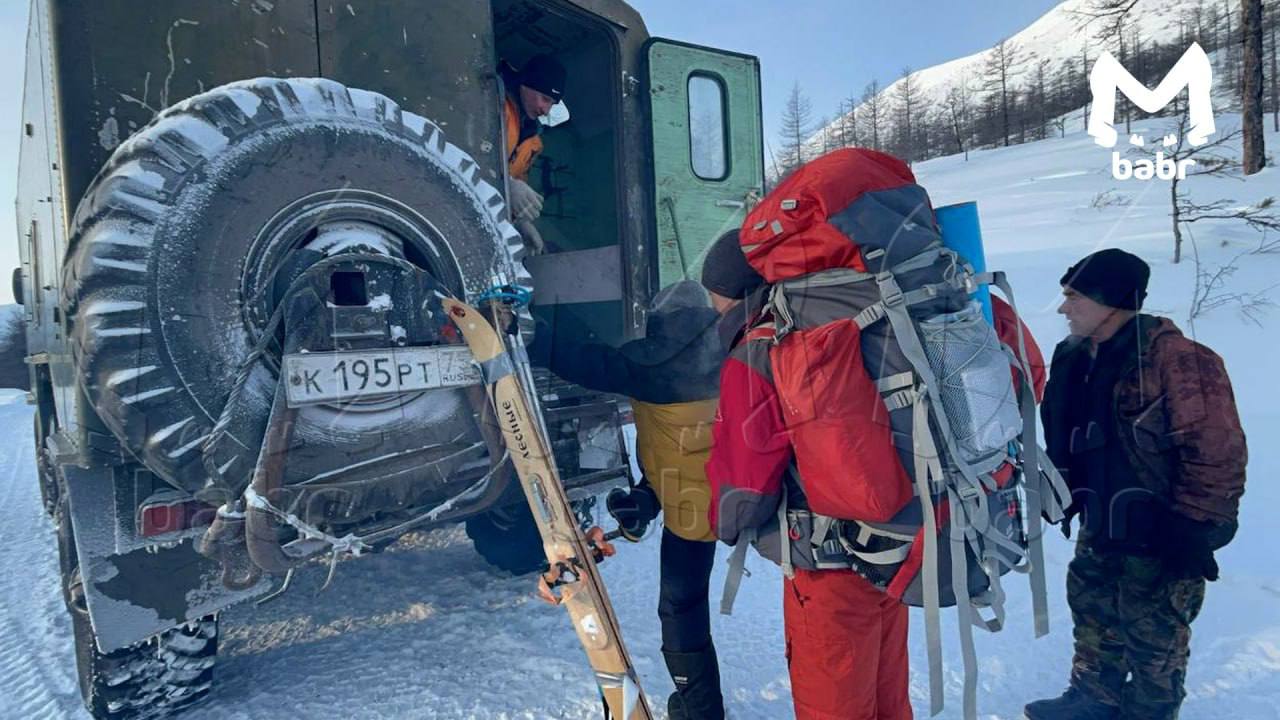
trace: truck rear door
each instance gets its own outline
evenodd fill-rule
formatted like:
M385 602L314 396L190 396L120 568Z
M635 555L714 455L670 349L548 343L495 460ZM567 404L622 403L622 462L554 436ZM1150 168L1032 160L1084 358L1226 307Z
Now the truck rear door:
M740 225L753 200L762 193L764 178L759 63L755 57L656 38L648 42L646 49L653 162L654 208L656 216L658 277L660 288L683 278L698 278L706 247L724 232Z

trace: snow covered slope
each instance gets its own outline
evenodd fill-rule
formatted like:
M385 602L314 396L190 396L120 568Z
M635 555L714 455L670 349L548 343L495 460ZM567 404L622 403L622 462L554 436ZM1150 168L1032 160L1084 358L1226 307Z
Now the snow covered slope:
M452 529L410 536L384 554L341 563L332 588L315 598L325 570L313 565L300 575L291 593L260 608L238 607L225 614L218 679L213 696L186 716L200 720L284 717L490 719L599 718L600 710L590 672L563 612L534 600L530 581L497 576L473 553L463 533ZM1046 350L1065 334L1065 324L1056 313L1059 277L1068 264L1098 247L1120 246L1144 256L1154 267L1149 309L1168 315L1185 328L1195 277L1193 264L1171 265L1167 184L1112 181L1108 154L1081 133L1047 141L921 163L916 170L938 204L978 200L992 268L1009 270L1020 307ZM1274 508L1280 505L1280 408L1273 357L1280 346L1280 309L1253 326L1227 306L1196 322L1194 334L1226 357L1252 448L1239 538L1219 556L1223 578L1210 586L1203 614L1195 625L1184 720L1273 719L1280 704L1280 570L1275 561ZM59 598L53 531L41 512L29 433L30 412L18 392L0 391L0 425L12 440L0 448L0 664L0 718L85 718L76 691L70 627ZM1033 641L1029 597L1018 577L1009 580L1009 627L998 636L979 636L981 717L1012 720L1027 700L1058 694L1065 686L1071 654L1070 623L1064 596L1064 576L1073 548L1054 531L1046 544L1053 632ZM776 720L790 716L790 694L783 652L779 571L753 554L734 616L713 618L729 709L734 720ZM658 537L653 534L640 546L626 546L604 565L604 573L652 705L663 708L672 686L662 663L656 610ZM1197 224L1194 229L1203 263L1214 267L1257 245L1257 237L1247 231ZM1280 168L1247 180L1190 181L1197 198L1251 200L1280 193ZM1273 284L1280 271L1280 255L1246 255L1231 282L1234 289L1253 292ZM944 632L949 718L960 717L960 664L954 624L948 614ZM923 626L912 627L912 696L919 718L928 717ZM1093 198L1109 189L1129 202L1093 209ZM1158 120L1137 124L1149 138L1162 134ZM725 566L721 561L712 582L718 594ZM1280 134L1270 133L1268 146L1280 149ZM1239 121L1221 115L1222 129Z
M1095 30L1102 25L1101 19L1085 31L1080 28L1092 0L1065 0L1008 40L1017 47L1018 64L1012 69L1011 86L1019 89L1030 81L1035 62L1040 59L1050 60L1049 73L1056 73L1063 61L1072 60L1078 72L1086 49L1090 66L1104 48L1116 52L1113 47L1103 47L1094 37ZM966 83L980 96L984 80L984 66L988 50L915 71L912 76L921 93L923 108L942 108L948 88ZM1154 41L1165 43L1173 42L1180 36L1179 21L1183 14L1202 4L1204 0L1139 0L1126 17L1126 36L1135 33L1147 44ZM881 98L887 108L892 107L896 88L902 81L899 77L881 89ZM806 144L807 150L816 153L821 151L824 128L819 128ZM826 131L837 133L843 118L838 116L825 126ZM1238 3L1232 2L1233 12L1238 13Z

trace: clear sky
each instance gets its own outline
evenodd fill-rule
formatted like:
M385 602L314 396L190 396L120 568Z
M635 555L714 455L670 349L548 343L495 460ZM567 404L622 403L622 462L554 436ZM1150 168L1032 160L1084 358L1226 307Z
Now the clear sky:
M878 79L882 87L897 79L905 66L918 70L987 49L1033 23L1061 0L627 0L643 16L651 35L754 54L761 62L765 140L776 148L780 115L794 83L798 82L812 103L814 119L835 116L842 99L860 95L867 83Z
M869 80L878 79L884 86L898 77L904 66L920 69L986 49L1023 28L1057 4L1055 0L629 0L645 18L650 34L753 54L761 58L766 140L774 146L780 113L793 83L798 80L812 102L815 119L834 114L841 99L860 93ZM24 0L0 0L0 304L12 303L9 276L18 259L13 203L16 197L17 149L21 125L21 98L28 2Z

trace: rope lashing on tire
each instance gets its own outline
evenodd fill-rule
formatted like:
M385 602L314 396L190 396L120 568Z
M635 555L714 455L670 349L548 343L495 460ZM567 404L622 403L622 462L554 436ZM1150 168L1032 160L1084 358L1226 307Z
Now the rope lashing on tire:
M341 537L328 534L294 515L278 508L267 499L256 492L251 485L245 489L242 498L247 505L262 510L295 529L301 537L323 542L331 547L327 577L320 590L327 589L333 578L339 553L345 552L357 557L381 540L397 537L417 526L435 521L461 503L481 497L495 473L508 461L508 453L504 452L503 457L475 482L461 492L438 504L427 511L394 526L362 536L350 533Z
M332 547L326 579L319 590L323 591L329 586L334 576L339 553L346 552L357 557L370 548L361 538L353 534L348 534L342 537L335 537L304 521L291 513L287 513L277 508L268 500L257 493L251 485L245 489L242 497L248 505L268 513L280 521L293 527L302 537L322 541Z
M358 535L350 534L340 537L330 535L292 514L279 509L267 499L257 493L251 485L244 492L242 497L248 505L264 511L294 528L303 538L319 540L331 546L334 552L348 552L356 556L371 548Z

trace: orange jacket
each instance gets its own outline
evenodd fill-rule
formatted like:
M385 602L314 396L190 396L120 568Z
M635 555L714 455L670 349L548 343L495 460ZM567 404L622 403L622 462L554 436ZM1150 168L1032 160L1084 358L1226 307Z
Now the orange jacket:
M536 134L520 142L521 112L516 102L511 96L507 94L504 105L504 127L508 152L509 176L527 182L529 172L536 157L543 149L542 139Z

